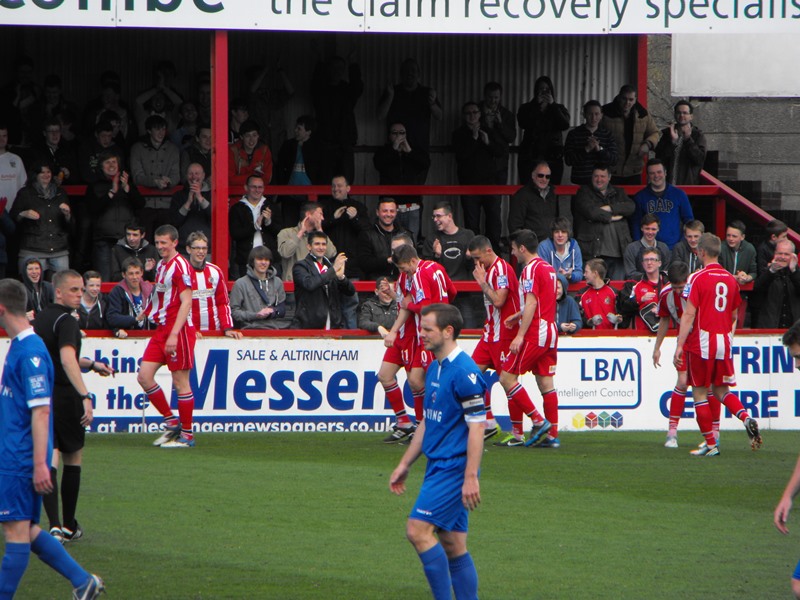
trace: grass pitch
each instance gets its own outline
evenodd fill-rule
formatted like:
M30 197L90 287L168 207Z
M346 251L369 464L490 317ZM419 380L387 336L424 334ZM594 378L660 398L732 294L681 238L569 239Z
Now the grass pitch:
M118 434L89 437L78 516L86 536L67 548L79 562L105 579L110 599L334 599L419 600L430 598L418 559L404 536L405 520L420 484L424 463L415 464L406 496L398 498L388 492L388 477L405 448L380 444L381 434L215 434L199 435L196 449L172 451L151 447L152 436ZM800 450L797 432L765 432L765 448L751 453L744 432L723 432L721 457L709 459L690 458L688 451L699 438L687 421L680 434L681 449L665 450L663 433L601 432L562 434L560 450L486 447L481 480L483 503L471 517L469 547L478 568L482 600L524 598L571 599L776 599L789 597L789 578L800 555L800 506L789 523L793 535L783 538L772 526L772 513ZM69 584L33 558L16 598L37 600L69 597Z

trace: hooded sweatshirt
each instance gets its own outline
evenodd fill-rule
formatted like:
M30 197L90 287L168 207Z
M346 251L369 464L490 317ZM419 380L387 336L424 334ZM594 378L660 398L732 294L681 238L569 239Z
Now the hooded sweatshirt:
M265 279L259 279L252 267L248 266L246 275L236 280L230 295L231 310L235 325L243 329L280 329L288 327L289 321L286 317L286 295L283 284L273 267L269 268ZM272 307L274 312L267 317L260 317L257 313L266 307Z

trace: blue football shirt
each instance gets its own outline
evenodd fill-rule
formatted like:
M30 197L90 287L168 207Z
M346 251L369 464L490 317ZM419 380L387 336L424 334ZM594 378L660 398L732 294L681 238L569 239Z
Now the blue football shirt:
M6 357L0 382L0 472L11 475L31 477L33 472L32 410L37 407L51 405L51 401L54 372L52 361L43 342L31 328L22 332L12 340ZM48 466L52 455L52 413L51 415L47 459Z
M426 376L426 392L424 404L425 431L423 441L423 452L430 459L446 459L463 455L467 452L468 422L485 422L484 396L487 387L482 374L471 357L457 347L450 355L440 362L435 360L428 369Z

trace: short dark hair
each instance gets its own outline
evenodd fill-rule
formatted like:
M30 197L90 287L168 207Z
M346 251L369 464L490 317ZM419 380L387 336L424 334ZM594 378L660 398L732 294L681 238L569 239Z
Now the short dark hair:
M396 207L398 204L397 200L393 197L389 196L383 196L379 198L377 205L379 206L382 204L387 203L391 203L395 204Z
M600 258L589 259L585 264L585 267L596 273L601 279L605 279L606 274L607 270L606 264L604 260Z
M271 250L265 246L255 246L250 252L248 256L247 263L252 269L254 267L254 263L256 259L268 259L271 263L273 260L273 254Z
M533 253L537 250L539 243L536 233L528 229L514 231L510 236L510 241L520 247L525 247L529 253Z
M113 126L111 122L103 119L97 122L95 126L93 131L95 136L103 132L113 132Z
M503 89L500 83L495 81L490 81L485 84L483 90L484 95L490 92L496 91L500 91L502 93Z
M85 285L91 279L101 279L102 282L102 277L101 273L95 270L89 270L84 273L82 277Z
M313 242L313 240L318 238L328 240L327 235L322 231L318 230L314 230L309 232L306 236L306 243L310 246Z
M27 292L23 283L17 280L9 278L0 279L0 302L10 314L17 316L21 316L26 313L27 301Z
M313 202L309 201L302 204L300 208L300 216L313 212L319 208L321 208L321 204L317 202Z
M392 258L392 262L396 265L406 264L412 261L413 259L418 258L417 252L413 245L405 244L393 250Z
M112 148L105 149L99 153L97 160L99 165L102 165L102 163L113 158L117 160L117 161L121 168L122 163L122 159L120 153Z
M733 220L728 223L727 228L733 228L739 230L743 235L746 234L746 227L744 223L740 220Z
M245 185L249 186L252 179L260 179L264 182L266 182L265 176L263 174L259 173L253 173L248 176L246 180Z
M593 107L597 107L601 109L602 111L602 106L600 102L598 100L592 99L590 100L589 100L583 105L582 109L582 113L586 114L585 113L587 109Z
M768 236L772 236L773 235L777 236L782 234L788 231L788 226L783 222L777 219L773 219L768 222L765 226L765 230Z
M479 250L493 250L492 244L488 237L481 235L476 235L471 240L468 245L468 251L473 252Z
M687 100L679 100L674 106L672 111L677 112L678 108L683 105L684 106L685 106L689 109L689 113L693 115L694 108L692 104Z
M647 169L648 169L652 166L662 166L666 171L666 166L662 160L657 158L654 158L647 161Z
M782 343L786 346L800 344L800 320L798 320L786 331L782 338ZM0 283L3 281L8 281L3 279Z
M145 130L148 131L152 129L163 128L167 128L167 122L165 118L160 115L155 114L147 117L145 121Z
M689 265L682 261L675 261L668 266L667 273L668 281L672 284L678 284L683 283L687 280L690 273L690 269Z
M154 233L154 238L158 236L169 236L171 240L179 240L179 235L178 231L174 226L169 224L159 226Z
M476 101L470 100L462 104L461 110L462 114L466 108L470 106L474 106L479 109L480 107L479 103Z
M592 168L592 174L596 171L600 170L604 171L608 174L610 174L610 168L608 164L602 163L596 163Z
M640 225L642 226L652 224L654 223L660 226L660 220L658 216L653 213L648 213L642 216Z
M131 256L124 259L121 264L121 272L124 273L132 267L138 268L144 272L144 267L142 262L139 258L134 256Z
M253 131L258 132L260 127L256 121L251 119L247 119L240 125L239 130L239 134L242 135Z
M137 222L133 221L125 225L125 231L139 231L143 236L145 233L145 227Z
M300 115L296 120L296 125L302 125L307 131L312 132L316 129L317 123L315 118L311 115Z
M453 340L457 339L463 327L463 318L459 310L453 305L443 303L429 304L421 309L421 315L426 316L429 314L434 314L436 318L436 325L441 331L451 326L453 329Z
M434 206L433 210L444 210L446 214L453 214L453 207L450 202L446 200L438 201Z
M638 93L636 89L633 85L629 84L624 84L626 85L621 86L620 91L619 89L618 97L632 92L632 93L637 94L637 98L638 97Z
M392 279L388 276L384 275L380 275L382 276L377 277L375 281L375 285L376 291L380 286L382 282L386 281L390 284L392 283Z

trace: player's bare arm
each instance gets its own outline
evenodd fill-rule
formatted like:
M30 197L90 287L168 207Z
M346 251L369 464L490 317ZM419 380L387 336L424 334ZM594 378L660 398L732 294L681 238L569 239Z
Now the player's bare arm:
M170 355L175 353L177 348L177 338L178 334L185 325L191 310L192 302L192 291L189 287L181 291L180 296L181 304L177 314L175 322L166 342L164 347L166 354Z
M799 456L793 473L774 512L774 523L779 532L784 534L788 534L788 529L786 525L790 511L792 507L794 498L800 490L800 458Z
M33 461L34 465L33 478L34 487L37 493L42 494L47 494L53 491L53 487L50 472L50 466L47 462L47 453L50 417L50 406L40 406L32 409L32 415L31 420L33 443Z
M394 344L398 331L404 326L411 313L406 308L399 308L398 315L391 329L384 339L384 346L388 348Z
M467 448L467 461L465 469L465 477L462 489L462 502L467 510L474 510L481 503L478 474L484 449L484 438L485 422L480 422L476 423L468 423L469 430Z
M525 334L532 323L538 303L538 300L534 294L528 293L525 297L525 305L522 312L518 334L511 343L509 348L512 353L518 353L524 339Z
M670 318L668 317L660 317L652 358L653 360L654 367L660 367L661 347L668 331Z
M691 301L687 301L681 320L676 350L673 363L677 366L683 366L683 347L694 323L696 316L696 308Z

